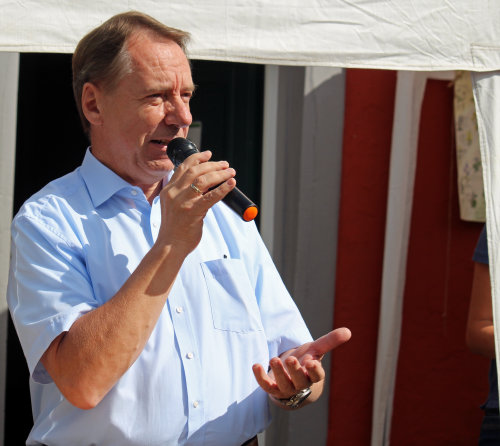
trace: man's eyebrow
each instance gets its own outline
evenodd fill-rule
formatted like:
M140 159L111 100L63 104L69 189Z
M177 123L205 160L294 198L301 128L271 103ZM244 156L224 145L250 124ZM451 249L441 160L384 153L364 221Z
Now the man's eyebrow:
M161 91L170 90L171 88L165 86L157 85L159 86L155 86L147 88L144 92L146 95L155 93L159 91ZM199 86L193 83L188 86L188 87L181 89L181 91L191 91L193 94L197 89L198 87Z

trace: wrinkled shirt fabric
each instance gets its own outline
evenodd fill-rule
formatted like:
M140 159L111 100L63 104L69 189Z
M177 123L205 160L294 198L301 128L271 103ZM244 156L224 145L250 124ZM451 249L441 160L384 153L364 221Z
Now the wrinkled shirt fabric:
M11 265L8 288L9 308L26 357L29 370L34 426L27 441L27 445L118 446L146 445L227 446L239 445L267 427L270 421L267 395L259 387L252 373L252 364L259 363L266 367L270 358L311 340L309 331L287 291L253 223L246 223L222 203L214 205L205 218L202 239L197 248L185 259L157 323L142 353L101 402L92 410L81 410L71 405L62 395L40 362L40 358L56 336L65 331L82 315L104 304L117 292L153 245L157 237L161 219L159 196L150 205L140 188L130 185L101 163L87 150L83 163L74 171L50 183L26 202L13 220Z

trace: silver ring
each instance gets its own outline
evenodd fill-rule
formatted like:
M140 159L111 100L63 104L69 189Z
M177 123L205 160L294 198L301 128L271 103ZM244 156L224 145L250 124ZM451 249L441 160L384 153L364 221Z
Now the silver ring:
M203 192L193 183L191 183L190 186L193 190L202 195L203 195Z

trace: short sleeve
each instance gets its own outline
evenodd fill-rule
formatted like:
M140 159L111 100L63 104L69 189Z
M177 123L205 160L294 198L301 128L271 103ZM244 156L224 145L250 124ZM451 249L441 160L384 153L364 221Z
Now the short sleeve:
M489 264L488 247L487 243L487 239L486 224L483 228L478 240L476 246L472 259L476 262L485 264Z
M11 258L7 298L10 310L28 365L29 370L34 380L41 383L52 382L39 360L50 344L60 333L67 331L79 317L97 307L85 265L83 247L75 243L70 243L58 230L58 225L49 225L30 216L19 216L14 219L12 230Z

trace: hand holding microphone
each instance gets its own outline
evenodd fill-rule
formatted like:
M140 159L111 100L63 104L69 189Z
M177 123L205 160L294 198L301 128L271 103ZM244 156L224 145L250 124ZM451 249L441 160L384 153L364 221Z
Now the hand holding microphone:
M224 197L222 201L226 204L244 220L247 221L251 221L258 215L258 208L250 199L237 188L236 187ZM189 156L199 151L194 143L187 139L180 137L171 140L167 147L167 155L176 167L184 161Z

